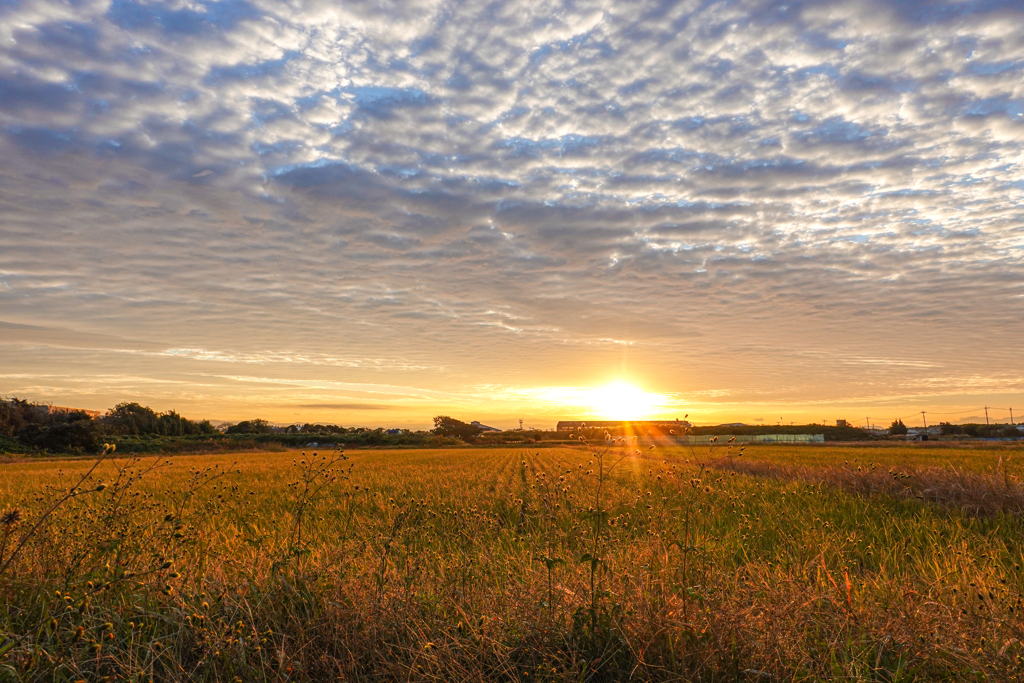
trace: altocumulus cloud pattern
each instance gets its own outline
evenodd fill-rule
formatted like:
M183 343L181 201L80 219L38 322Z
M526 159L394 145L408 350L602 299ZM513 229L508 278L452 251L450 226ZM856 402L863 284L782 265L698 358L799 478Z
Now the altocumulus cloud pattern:
M1024 10L1018 1L784 2L335 2L205 1L5 2L0 3L0 315L7 325L6 381L12 390L89 394L95 386L205 405L248 401L246 387L258 386L304 404L337 404L340 396L411 402L455 401L468 386L491 396L522 395L523 387L587 383L597 368L632 372L687 401L808 405L845 401L885 404L1024 391L1020 345L1024 299Z

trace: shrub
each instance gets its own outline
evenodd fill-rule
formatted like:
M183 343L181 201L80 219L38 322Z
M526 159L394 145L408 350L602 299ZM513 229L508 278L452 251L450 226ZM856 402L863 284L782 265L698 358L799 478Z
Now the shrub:
M902 421L901 418L893 421L889 428L889 433L894 436L901 435L905 435L908 433L908 429Z

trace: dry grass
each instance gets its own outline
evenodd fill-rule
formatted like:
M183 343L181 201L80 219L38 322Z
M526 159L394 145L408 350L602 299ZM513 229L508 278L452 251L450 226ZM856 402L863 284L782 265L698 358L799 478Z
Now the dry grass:
M1022 605L1024 528L1016 515L975 516L923 502L899 490L831 484L776 468L744 474L702 467L687 449L601 450L563 448L356 452L344 459L295 453L176 458L172 464L120 461L101 464L77 494L51 516L0 577L4 629L0 680L250 681L403 680L762 680L1019 680L1024 674ZM0 501L23 514L6 532L14 540L85 472L82 462L5 464Z
M822 484L854 494L872 496L880 495L903 499L915 499L976 515L996 516L1001 515L1024 516L1024 487L1017 476L1006 473L1001 466L1001 459L997 462L996 473L987 474L955 467L906 467L894 466L884 469L875 464L850 463L825 467L810 467L777 463L728 456L710 463L709 467L716 470L787 481L802 481Z

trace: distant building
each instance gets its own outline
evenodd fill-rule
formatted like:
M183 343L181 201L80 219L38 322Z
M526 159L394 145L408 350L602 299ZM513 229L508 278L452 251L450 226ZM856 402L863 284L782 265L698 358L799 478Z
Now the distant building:
M714 443L723 444L731 442L736 444L753 443L821 443L825 441L824 434L758 434L734 436L726 435L691 435L685 436L685 442L690 444L703 445Z
M502 430L500 429L481 424L479 421L473 421L469 424L479 429L483 432L501 432Z
M918 441L928 441L930 436L939 436L941 433L940 429L936 427L931 427L925 428L909 428L905 437L907 440Z
M836 426L841 428L850 426L846 419L837 419L836 422Z

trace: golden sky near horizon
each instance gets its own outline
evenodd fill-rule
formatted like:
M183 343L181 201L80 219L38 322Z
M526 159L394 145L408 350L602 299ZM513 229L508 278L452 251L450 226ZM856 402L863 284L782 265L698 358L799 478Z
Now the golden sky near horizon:
M972 421L1004 421L1024 408L1024 10L1013 2L806 2L474 3L407 2L286 4L249 0L60 3L38 0L0 6L0 394L94 410L130 400L197 418L424 428L437 413L503 427L552 427L558 419L676 418L688 413L696 423L869 422Z

